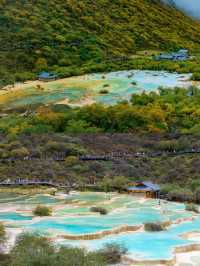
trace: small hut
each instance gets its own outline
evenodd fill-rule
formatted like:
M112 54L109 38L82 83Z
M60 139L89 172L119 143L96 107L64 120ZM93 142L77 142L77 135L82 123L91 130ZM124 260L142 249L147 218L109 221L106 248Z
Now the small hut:
M160 187L158 185L151 182L143 181L145 182L136 182L133 186L129 186L127 189L128 193L136 195L139 195L144 196L148 198L157 198L159 195L160 191Z
M57 75L53 74L54 73L45 72L41 72L38 76L38 80L47 82L48 81L56 80L57 79Z

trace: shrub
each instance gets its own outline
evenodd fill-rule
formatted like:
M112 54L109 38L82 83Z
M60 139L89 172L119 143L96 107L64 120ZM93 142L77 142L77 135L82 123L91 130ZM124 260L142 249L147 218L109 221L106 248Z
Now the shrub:
M135 86L136 84L137 86L137 82L135 81L131 82L131 84Z
M48 266L93 266L104 266L106 265L104 257L102 256L100 252L88 252L84 249L69 247L63 247L59 249L54 246L48 239L38 235L24 234L19 236L15 245L15 246L11 252L10 257L10 263L6 265L9 266Z
M1 252L4 246L6 239L6 233L5 228L3 224L4 223L0 223L0 255L1 253Z
M103 90L100 90L100 94L108 94L109 92L109 91L105 89L101 89Z
M200 73L196 72L197 73L193 73L193 76L192 74L191 80L196 81L200 81Z
M44 265L53 266L53 260L52 262L54 252L54 248L51 242L46 238L42 237L38 235L26 234L21 234L17 239L15 246L12 250L10 256L11 254L11 262L9 266L23 266L27 265L31 266L38 265Z
M188 204L185 206L185 210L197 213L199 213L199 209L196 205L191 203L192 204Z
M168 192L167 197L168 200L175 201L185 202L186 201L192 201L193 199L193 195L191 191L187 189L175 186L175 188Z
M75 156L69 156L65 158L65 165L68 166L72 166L76 165L79 161L77 157Z
M13 158L14 157L20 158L25 157L29 155L29 151L24 147L20 147L22 148L15 149L10 152L10 154Z
M105 88L111 86L108 84L104 84L103 87Z
M126 177L122 176L116 176L114 177L113 178L112 183L113 187L119 191L120 192L126 188L128 181L128 179Z
M52 214L52 210L48 207L39 205L34 209L33 214L36 216L50 216Z
M127 253L127 249L123 246L118 244L112 243L108 244L107 244L99 251L102 256L105 260L107 264L116 264L121 262L121 257Z
M108 192L112 190L112 180L106 177L104 177L102 181L99 183L100 187L102 187L102 189L106 192Z
M101 215L105 215L109 213L108 212L105 208L99 207L91 207L90 210L92 212L97 212L101 214Z
M194 199L197 204L199 204L200 202L200 187L197 187L195 190L194 195Z
M94 252L87 252L86 250L76 247L78 248L72 247L62 247L57 254L56 265L57 266L101 266L105 266L106 265L106 261L102 254L99 252L98 251Z
M4 241L5 237L6 232L5 234L5 228L3 224L4 223L0 223L0 243Z
M165 230L165 227L160 223L145 223L144 226L145 231L153 232L157 232Z
M200 187L200 180L199 179L195 179L191 181L190 187L193 192L199 191L198 190Z

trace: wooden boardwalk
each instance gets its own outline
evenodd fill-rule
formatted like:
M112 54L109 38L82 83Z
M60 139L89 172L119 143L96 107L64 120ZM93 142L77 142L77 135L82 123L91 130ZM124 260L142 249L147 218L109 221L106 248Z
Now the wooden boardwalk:
M149 158L166 156L168 157L172 156L176 156L191 155L200 154L200 148L189 148L191 149L164 151L143 152L128 153L128 152L111 153L102 155L96 154L89 154L77 156L77 158L81 161L110 161L125 158L133 158L144 157ZM18 161L31 161L38 160L42 161L47 159L48 158L28 156L27 157L21 158L12 157L0 159L0 163L14 163ZM49 161L50 160L61 162L65 162L65 158L62 156L60 157L58 156L54 157L48 157Z
M144 157L149 158L166 156L169 157L174 156L178 156L200 154L200 148L190 148L192 149L188 149L177 151L178 150L170 151L163 151L145 152L141 152L129 153L123 152L115 154L116 153L105 155L87 155L79 156L79 160L86 161L108 161L116 159L124 158L128 157L131 158Z

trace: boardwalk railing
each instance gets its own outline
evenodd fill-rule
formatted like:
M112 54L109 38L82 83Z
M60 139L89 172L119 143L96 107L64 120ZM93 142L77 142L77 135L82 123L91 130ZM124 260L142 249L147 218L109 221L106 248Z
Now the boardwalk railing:
M79 156L79 159L83 161L89 161L96 160L103 161L107 161L119 158L119 159L122 158L130 157L128 158L139 157L152 157L171 156L179 156L183 155L200 154L200 148L191 148L193 149L188 149L177 151L178 150L170 151L164 151L146 152L127 153L126 152L109 154L107 155L87 155Z
M130 157L128 158L147 157L151 157L172 156L179 156L183 155L200 154L200 148L193 148L189 149L168 151L162 151L144 152L126 153L128 152L111 153L102 155L90 154L78 156L79 160L84 161L108 161L123 158ZM18 161L27 161L40 160L42 161L47 159L50 160L61 162L65 161L65 158L62 153L61 156L43 157L28 156L21 158L12 157L0 159L0 163L14 163Z

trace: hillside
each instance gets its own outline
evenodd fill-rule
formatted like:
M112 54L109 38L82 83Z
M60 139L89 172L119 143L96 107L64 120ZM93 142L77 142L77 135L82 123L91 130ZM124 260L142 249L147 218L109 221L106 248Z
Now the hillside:
M170 191L170 197L175 199L177 196L180 200L181 195L191 196L198 192L198 202L200 202L200 180L199 173L200 153L182 153L181 151L196 149L200 150L200 146L199 137L184 135L162 135L114 134L99 134L74 136L65 134L41 134L39 139L37 135L23 135L14 140L0 134L0 146L3 151L0 155L0 168L1 172L0 181L7 179L14 180L19 177L26 179L41 179L65 182L71 184L75 183L81 186L95 182L103 189L110 186L118 187L122 187L127 184L128 180L152 180L157 183L165 185L165 192ZM85 154L102 157L102 155L113 156L110 160L82 160L78 157ZM178 154L167 155L168 151L174 152L175 149ZM146 155L135 156L136 153L143 153ZM24 157L29 158L24 161Z
M0 48L0 69L1 83L10 83L16 80L25 80L29 78L33 78L35 74L44 69L50 69L55 71L62 75L67 76L80 74L86 72L106 70L106 60L112 61L113 65L117 65L130 55L134 54L136 50L149 49L156 49L167 50L185 47L197 51L200 47L200 25L174 8L163 4L159 1L139 0L121 0L117 1L101 0L94 1L84 0L77 1L75 0L26 1L22 0L16 1L0 0Z

